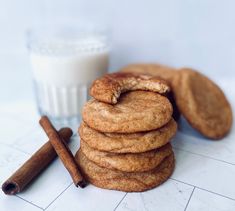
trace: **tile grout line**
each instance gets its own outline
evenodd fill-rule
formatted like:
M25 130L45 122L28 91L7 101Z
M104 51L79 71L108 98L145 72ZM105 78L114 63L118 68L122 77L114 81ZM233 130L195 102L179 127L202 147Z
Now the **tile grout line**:
M189 199L185 207L184 211L186 211L188 206L193 194L196 187L194 187L191 194L190 195Z
M18 139L22 139L32 132L36 131L39 129L35 127L36 128L31 128L31 130L29 131L21 137L16 138L14 141L14 143L11 144L3 143L0 142L0 146L1 144L14 149L18 151L27 155L28 155L32 156L36 151L31 153L23 150L19 147L15 147L14 144L16 142L17 142ZM76 135L78 134L74 133L71 138L74 138L78 136Z
M53 198L53 202L52 200L49 204L44 210L48 209L51 205L52 204L66 191L69 187L72 187L70 186L74 183L72 183L67 187L54 199Z
M124 199L128 193L125 193L125 194L116 206L113 211L117 211L116 210L121 203Z
M231 198L227 196L214 192L200 187L193 185L189 183L184 182L173 178L168 178L170 179L184 184L188 185L192 187L194 187L201 190L211 193L217 195L221 197L227 198L227 199L235 201L235 199L233 198Z
M32 127L27 133L23 134L23 136L21 137L17 137L12 144L2 143L0 143L1 144L6 145L4 146L10 147L16 150L18 150L18 151L31 156L35 153L30 153L25 151L18 147L16 147L15 148L14 143L18 141L16 140L23 139L25 137L27 137L27 135L35 131L36 129L36 127Z
M15 196L24 201L27 203L28 203L42 210L45 210L43 208L27 200L23 198L18 195L15 195Z
M195 187L194 185L188 183L175 179L171 177L168 179L172 180L185 184L190 186Z
M235 165L234 163L232 163L222 160L218 159L208 156L200 154L186 150L176 147L173 147L173 149L174 149L186 152L196 155L207 158L221 162L231 165Z
M235 201L235 199L228 197L218 193L205 189L204 188L196 187L198 189L211 193L219 196L222 197Z

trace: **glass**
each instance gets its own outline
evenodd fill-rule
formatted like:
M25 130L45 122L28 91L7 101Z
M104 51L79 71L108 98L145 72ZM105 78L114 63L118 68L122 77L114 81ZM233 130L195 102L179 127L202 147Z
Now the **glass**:
M37 105L39 111L41 115L46 115L53 120L62 121L80 118L81 110L84 104L88 99L88 88L92 81L97 78L106 73L108 69L109 57L109 48L106 29L96 26L87 24L86 25L72 26L65 25L43 26L33 29L28 32L28 46L32 68Z

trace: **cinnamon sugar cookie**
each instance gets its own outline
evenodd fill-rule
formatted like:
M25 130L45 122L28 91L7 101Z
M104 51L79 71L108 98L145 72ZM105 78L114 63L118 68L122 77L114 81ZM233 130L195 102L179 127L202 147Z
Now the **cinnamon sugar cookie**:
M96 186L101 188L110 189L128 192L139 192L148 190L158 186L169 178L172 173L174 169L174 155L172 154L163 160L163 162L156 168L150 171L144 172L132 173L128 173L120 171L107 169L99 166L94 163L88 159L86 157L80 149L76 154L75 158L83 174L89 182Z
M128 73L141 74L146 74L152 76L159 77L167 81L167 83L171 86L174 76L179 72L174 68L163 65L157 64L130 64L120 70L120 72ZM177 121L179 118L180 117L180 113L175 102L174 98L174 94L171 89L171 91L170 92L166 92L165 95L170 101L172 103L173 109L173 118Z
M128 92L121 95L117 104L113 105L105 103L92 99L86 103L83 109L82 116L85 123L92 128L102 132L123 133L130 133L144 131L148 131L156 129L161 127L170 121L173 111L172 106L168 99L165 97L153 92L143 91L131 91L133 92Z
M90 147L81 139L81 149L82 151L88 159L92 161L98 165L105 168L127 172L140 172L147 171L151 170L155 168L167 157L171 154L173 153L172 148L170 143L160 148L146 152L140 153L127 153L123 154L113 153L101 151L96 150Z
M229 131L231 127L232 123L232 112L231 107L222 90L213 82L210 79L198 72L188 68L185 68L180 70L174 78L173 83L173 89L177 105L180 111L192 126L202 134L207 137L213 139L219 139L224 137Z
M136 153L143 152L158 148L168 143L172 139L175 134L177 130L177 124L172 118L168 123L159 129L146 132L139 132L127 134L117 133L103 133L93 129L89 127L86 123L82 122L79 128L79 134L82 139L91 147L98 150L117 153Z
M147 75L140 74L116 72L117 73L113 73L107 74L100 78L95 80L92 84L91 88L90 89L90 95L99 101L112 104L116 104L118 101L118 99L122 93L129 91L142 90L151 91L163 94L170 91L170 88L167 83L163 80L161 78Z

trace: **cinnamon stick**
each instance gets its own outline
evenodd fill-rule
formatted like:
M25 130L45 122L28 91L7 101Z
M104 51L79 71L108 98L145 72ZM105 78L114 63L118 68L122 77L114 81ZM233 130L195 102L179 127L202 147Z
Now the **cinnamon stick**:
M71 176L76 187L81 186L79 187L83 188L86 186L86 183L81 174L79 171L79 168L76 162L72 153L65 142L63 138L58 134L56 130L51 123L49 119L45 116L43 116L40 120L39 122L42 127L47 135L49 139L51 144L55 150L58 156L61 160L65 167L67 169Z
M49 141L48 141L23 164L12 176L3 183L2 188L2 189L5 194L12 195L21 192L37 175L41 172L55 159L57 155L54 149ZM72 130L69 128L63 128L59 130L60 137L61 136L67 143L72 135Z

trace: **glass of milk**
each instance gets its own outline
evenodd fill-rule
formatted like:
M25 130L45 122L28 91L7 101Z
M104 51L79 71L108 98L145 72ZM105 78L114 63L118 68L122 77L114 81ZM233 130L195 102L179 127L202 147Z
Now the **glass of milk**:
M46 26L30 30L28 34L28 45L33 73L37 104L40 114L49 116L53 120L69 120L75 118L80 118L80 115L82 107L88 98L88 90L92 81L106 73L108 69L109 59L109 46L107 36L107 31L100 27L88 25L72 26L60 26Z

